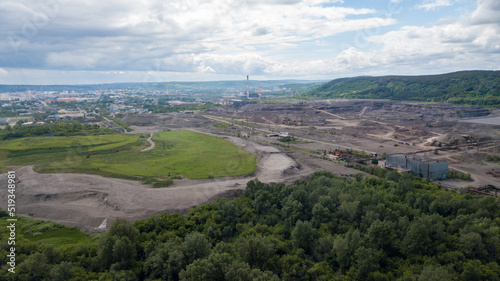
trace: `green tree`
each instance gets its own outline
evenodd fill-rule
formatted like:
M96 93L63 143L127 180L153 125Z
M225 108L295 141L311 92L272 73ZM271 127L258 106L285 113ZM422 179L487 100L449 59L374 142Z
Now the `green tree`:
M208 258L200 259L195 260L195 261L187 266L186 269L181 271L179 275L180 280L191 281L198 281L225 280L225 276L228 270L228 267L233 263L234 259L230 254L226 253L212 253Z
M263 268L268 264L268 260L273 256L275 251L273 243L266 237L260 235L243 238L240 238L237 244L238 252L243 261L247 263L252 267L256 267Z
M302 204L298 201L290 198L287 198L283 205L282 212L285 219L285 222L287 226L291 228L303 215L304 213L304 208Z
M406 235L403 240L402 244L402 248L404 252L407 256L412 255L423 255L429 252L431 245L432 241L429 235L429 226L425 224L421 221L413 221L410 225Z
M272 201L272 196L270 192L266 190L260 190L255 194L254 207L258 214L262 214L265 213L270 212L272 206L271 199Z
M135 261L137 253L136 248L132 243L128 237L119 237L115 242L113 246L112 254L113 259L113 263L115 263L115 268L119 270L130 268Z
M107 269L114 263L113 256L113 249L116 239L116 237L111 237L104 235L100 238L100 239L98 243L99 244L98 251L98 258L101 271L102 270Z
M126 237L130 240L130 242L134 244L138 242L139 242L139 232L137 228L129 222L126 220L121 218L117 218L112 224L109 229L106 233L107 236Z
M232 281L279 281L279 277L274 274L270 271L264 271L264 272L259 269L251 269L247 263L241 262L233 262L227 269L225 276L225 280Z
M60 263L61 256L59 251L55 246L51 245L48 245L44 247L43 252L46 257L47 257L47 262L50 264Z
M485 280L499 280L498 276L500 276L500 266L496 263L491 263L487 265L483 265L480 260L469 260L465 262L463 267L463 271L460 276L460 280L466 281Z
M134 273L130 270L117 270L119 271L113 270L108 271L110 272L105 272L100 275L99 280L100 281L133 281L137 280L137 278Z
M303 249L307 253L311 252L316 233L312 225L309 221L304 221L298 220L296 225L292 231L291 236L292 243L295 249Z
M357 173L353 175L355 176L353 177L357 180L355 181L361 182L363 179L363 174L361 173Z
M28 258L19 265L19 272L22 277L26 276L28 280L44 280L47 275L49 267L47 263L47 259L44 254L39 253L35 253L27 257Z
M155 246L152 250L148 250L147 257L144 262L143 269L147 278L154 279L160 278L163 280L178 280L178 275L185 264L185 260L183 252L182 252L180 239L172 239L167 242Z
M130 267L135 262L137 253L137 248L139 241L139 231L131 224L126 220L118 218L112 224L109 230L99 238L98 258L101 270L110 268L114 263L116 270L124 269Z
M377 270L380 268L379 261L381 257L381 252L371 248L360 247L355 251L356 267L360 276L365 280L368 274Z
M304 254L305 254L303 250L298 250L296 255L290 255L288 254L281 257L279 262L281 271L281 276L282 280L295 280L297 281L302 280L310 280L311 275L308 273L313 264L310 260L306 259Z
M321 261L323 262L316 263L307 271L308 275L311 276L312 280L336 280L334 271L333 270L330 265L325 261Z
M396 171L392 171L388 173L387 172L386 178L391 181L398 182L401 177L401 175Z
M330 210L326 207L321 204L322 203L318 203L313 206L312 213L313 217L312 220L315 226L318 227L323 223L325 223L331 220L332 216Z
M335 239L333 246L333 252L337 262L340 266L341 269L344 269L348 267L350 263L349 249L347 240L343 238L339 237Z
M358 214L358 208L360 204L360 201L355 201L351 202L343 201L339 207L339 211L341 212L343 218L348 221L350 222L354 222Z
M222 219L224 224L227 225L235 225L239 216L239 210L236 204L235 203L224 198L222 198L217 201L217 206L218 214Z
M183 252L188 264L192 263L194 260L206 257L209 255L211 246L209 242L203 234L199 233L192 233L187 235L182 245Z
M71 275L71 270L73 267L71 263L64 261L59 264L53 267L50 271L50 275L52 280L57 281L62 281L70 279Z
M377 249L383 250L388 253L396 254L396 250L394 244L396 240L396 235L394 227L392 223L387 221L382 222L379 220L375 220L367 231L369 241L371 246Z
M451 276L446 269L440 266L435 266L429 265L431 266L426 266L422 271L418 277L418 281L450 281L452 280Z
M481 258L485 256L487 252L483 242L482 243L482 239L481 235L475 232L471 232L466 234L462 234L460 237L460 244L463 251L469 258Z

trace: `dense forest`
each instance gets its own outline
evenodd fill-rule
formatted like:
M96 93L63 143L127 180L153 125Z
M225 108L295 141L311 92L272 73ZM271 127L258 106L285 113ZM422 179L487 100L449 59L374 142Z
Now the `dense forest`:
M427 102L446 102L458 104L465 104L485 106L500 107L500 71L463 71L448 74L420 76L400 76L366 77L346 78L336 79L324 84L317 88L306 93L305 96L310 96L328 98L369 99L409 100Z
M290 185L280 184L263 184L257 180L249 181L243 195L231 200L220 198L214 203L201 205L190 210L188 215L163 214L133 223L120 219L115 220L107 232L88 236L85 241L74 244L49 242L36 242L45 235L43 231L29 234L27 226L22 228L16 246L18 251L16 274L8 273L6 268L8 246L3 242L0 256L2 280L263 280L499 280L500 272L500 203L498 198L488 197L484 198L441 190L431 182L395 172L379 173L384 177L358 177L350 180L336 177L328 172L316 172L307 180L299 180ZM2 229L0 239L6 241L7 230Z
M109 128L98 126L100 125L81 124L76 122L64 121L59 121L57 122L53 122L41 124L34 124L22 126L20 121L14 126L7 125L4 129L0 129L0 140L37 136L65 136L88 135L100 135L117 133L117 132Z

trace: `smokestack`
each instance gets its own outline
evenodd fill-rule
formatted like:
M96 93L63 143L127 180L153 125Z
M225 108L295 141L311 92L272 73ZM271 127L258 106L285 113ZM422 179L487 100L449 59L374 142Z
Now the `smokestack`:
M249 99L249 77L247 74L247 99Z

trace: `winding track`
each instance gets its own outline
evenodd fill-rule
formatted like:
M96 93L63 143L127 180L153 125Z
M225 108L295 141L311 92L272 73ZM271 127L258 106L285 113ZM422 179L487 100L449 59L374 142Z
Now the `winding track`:
M150 144L150 146L146 148L141 150L141 152L143 152L151 150L155 148L155 142L152 141L153 133L150 133L150 135L148 139L147 140Z

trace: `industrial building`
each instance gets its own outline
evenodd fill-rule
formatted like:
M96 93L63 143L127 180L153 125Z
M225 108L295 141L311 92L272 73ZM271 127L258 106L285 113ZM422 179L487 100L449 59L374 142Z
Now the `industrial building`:
M399 154L392 154L386 156L386 168L391 168L405 171L409 171L424 178L427 178L435 180L446 179L448 172L448 162L444 161L421 157L413 155Z

